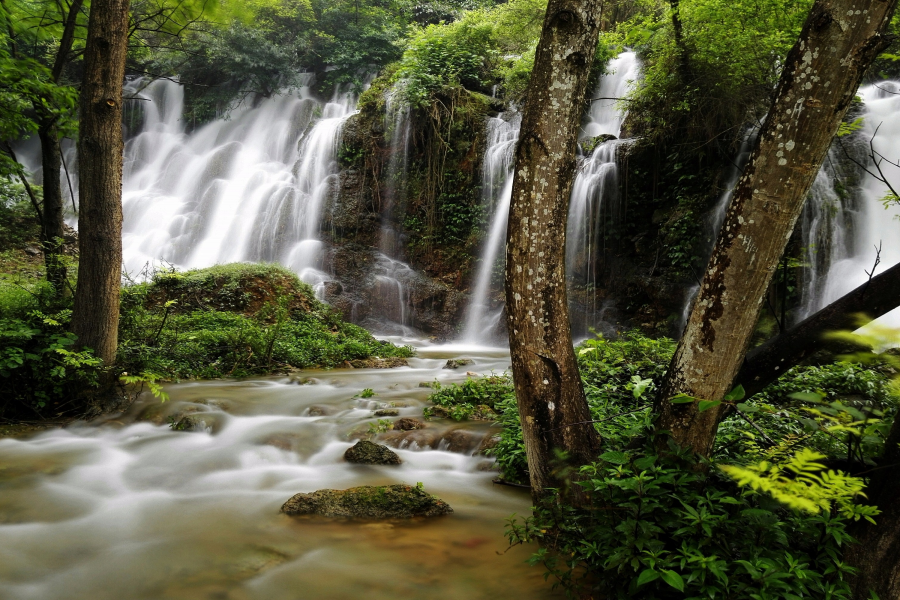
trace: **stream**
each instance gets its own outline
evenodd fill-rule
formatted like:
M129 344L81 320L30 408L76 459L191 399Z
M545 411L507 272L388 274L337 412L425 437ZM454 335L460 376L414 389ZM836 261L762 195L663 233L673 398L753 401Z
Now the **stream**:
M27 439L0 439L0 598L14 600L135 600L146 599L223 600L456 598L553 598L542 568L524 564L534 548L515 547L507 551L503 521L513 513L529 514L528 491L492 484L491 459L473 455L474 449L451 452L445 439L433 447L409 443L396 451L404 461L400 467L351 465L341 459L355 431L377 422L373 410L394 405L402 416L420 416L430 390L420 382L464 382L467 369L484 375L509 369L509 355L506 349L469 346L430 346L418 341L418 353L405 368L310 370L279 377L189 382L165 386L171 400L162 403L145 392L126 413L48 431ZM360 521L286 517L278 509L292 494L326 488L418 482L454 507L453 515L426 520ZM432 421L424 431L435 434L464 428L463 439L479 440L490 424ZM206 431L173 431L169 419L187 413L202 421ZM470 357L475 363L453 370L443 368L448 358ZM359 396L368 387L377 395L367 399Z

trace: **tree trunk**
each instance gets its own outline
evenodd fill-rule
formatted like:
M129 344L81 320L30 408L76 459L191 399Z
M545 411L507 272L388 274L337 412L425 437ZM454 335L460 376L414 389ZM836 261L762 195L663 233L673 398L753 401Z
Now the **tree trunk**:
M600 441L592 424L584 424L590 417L572 345L567 302L565 268L566 224L575 166L576 144L590 70L598 38L602 2L598 0L550 0L527 92L518 145L508 225L505 293L513 375L527 454L532 492L536 500L543 496L547 487L560 487L565 481L556 468L556 451L565 451L571 465L585 464L596 457Z
M900 419L895 418L889 436L885 444L885 453L879 461L878 467L872 470L870 481L865 490L869 503L879 507L882 512L875 519L877 524L873 525L865 521L857 522L850 531L859 544L847 551L847 561L859 571L853 581L854 600L870 600L870 591L874 590L882 600L900 598L900 501Z
M82 347L90 347L107 364L112 364L116 355L122 252L121 230L122 220L121 200L123 157L122 120L122 94L127 46L129 0L94 0L91 5L85 56L85 68L80 101L80 130L78 150L80 172L79 185L79 273L72 319L72 329Z
M43 181L42 241L47 280L53 287L57 296L64 294L66 275L66 267L61 259L62 241L64 234L64 214L60 172L61 166L61 157L58 131L54 124L55 118L51 118L48 123L42 124L38 133L41 145Z
M35 102L35 108L40 116L38 135L41 144L43 185L42 240L47 278L58 296L64 294L67 272L60 255L65 228L61 180L61 160L60 139L57 123L57 116L48 113L43 106ZM65 25L51 72L52 82L58 84L72 49L78 17L84 0L74 0L69 8L68 14L64 17Z
M889 41L883 34L898 0L816 0L795 46L787 56L774 101L749 162L736 187L684 334L657 399L659 414L657 430L670 431L675 442L704 456L710 453L723 406L700 412L696 403L673 404L668 400L680 393L707 400L721 399L728 391L745 357L768 285L787 244L807 194L840 123L852 101L864 72Z
M859 315L875 319L900 306L900 263L827 306L789 330L748 353L745 361L734 383L742 385L748 397L756 394L791 368L830 344L824 336L829 332L855 329L860 326Z

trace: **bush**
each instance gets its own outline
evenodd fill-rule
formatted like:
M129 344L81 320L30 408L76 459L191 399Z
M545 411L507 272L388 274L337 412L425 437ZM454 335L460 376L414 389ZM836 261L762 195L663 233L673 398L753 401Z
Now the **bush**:
M155 273L148 283L133 284L124 289L118 363L129 373L147 372L166 379L237 377L282 371L289 368L334 367L346 361L373 357L409 357L413 350L377 340L364 329L344 321L335 310L316 300L311 288L286 269L275 265L233 264L180 273L170 270Z
M543 563L569 592L615 599L638 597L646 600L720 598L743 600L811 598L849 598L850 589L844 578L852 571L842 560L843 547L852 540L847 531L848 519L825 511L815 514L790 510L765 495L740 489L715 471L704 471L686 454L675 451L659 456L649 446L641 451L607 451L596 463L582 467L580 484L586 496L585 508L575 509L555 500L535 509L534 516L522 522L510 521L508 533L511 544L537 540L543 547L532 557L532 563Z

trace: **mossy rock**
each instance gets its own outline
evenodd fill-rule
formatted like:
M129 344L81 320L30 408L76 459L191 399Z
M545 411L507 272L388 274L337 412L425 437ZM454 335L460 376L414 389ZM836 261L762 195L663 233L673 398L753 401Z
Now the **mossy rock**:
M422 488L405 485L391 485L389 486L363 486L342 490L325 489L309 493L296 494L282 506L281 511L289 515L316 515L328 517L373 518L379 519L390 518L432 517L453 513L452 508L445 502L425 492Z
M399 456L387 447L365 440L361 440L345 452L344 457L346 461L358 464L393 465L398 465L402 462Z
M446 369L457 369L462 366L472 365L475 362L471 359L465 358L458 359L449 359L443 368Z

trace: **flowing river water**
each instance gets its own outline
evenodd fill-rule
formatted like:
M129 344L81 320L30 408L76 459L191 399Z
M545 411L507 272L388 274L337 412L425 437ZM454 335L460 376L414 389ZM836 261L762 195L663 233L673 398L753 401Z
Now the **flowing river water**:
M509 352L503 349L421 345L407 368L312 370L281 377L177 383L165 387L171 399L163 404L145 393L126 413L44 432L28 439L0 439L0 598L13 600L141 600L145 599L224 600L458 598L554 598L540 568L524 564L533 548L507 548L503 521L513 513L529 514L530 498L525 490L492 484L491 459L474 455L474 446L490 427L487 423L430 422L425 435L396 450L404 462L399 467L350 465L341 459L355 432L377 422L374 409L399 406L399 416L421 416L429 391L421 382L462 382L468 369L484 375L509 369ZM418 482L453 506L454 514L427 520L359 521L287 517L278 510L295 493L327 488ZM188 413L203 423L204 431L174 431L169 419ZM448 358L470 357L475 363L455 370L443 368ZM368 387L377 395L367 398L359 396Z

